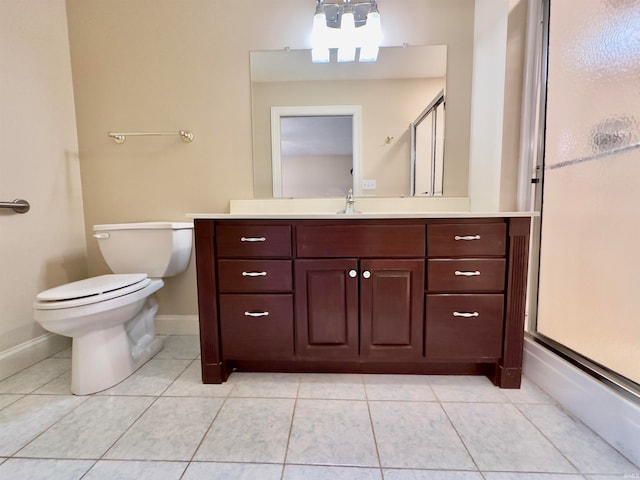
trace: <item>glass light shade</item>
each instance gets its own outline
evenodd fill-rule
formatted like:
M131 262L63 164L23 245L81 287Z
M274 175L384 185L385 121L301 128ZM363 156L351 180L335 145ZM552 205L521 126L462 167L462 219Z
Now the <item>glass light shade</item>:
M317 47L312 49L312 63L329 63L330 59L330 52L329 48L323 48Z
M338 50L338 54L337 58L338 62L351 62L355 60L356 49L355 40L355 20L354 15L351 9L345 9L341 19L340 36L340 44Z
M367 45L360 48L359 62L376 62L379 50L379 47L375 46L371 46Z
M312 49L321 48L328 48L328 27L326 21L326 16L324 11L318 11L314 16L311 37L311 41Z

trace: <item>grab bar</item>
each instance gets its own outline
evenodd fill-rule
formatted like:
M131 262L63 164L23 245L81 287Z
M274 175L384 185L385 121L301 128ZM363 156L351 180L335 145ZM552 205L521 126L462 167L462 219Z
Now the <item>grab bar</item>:
M0 202L0 208L7 208L11 209L16 213L22 214L28 212L30 208L30 204L26 200L20 199L16 199L11 202Z

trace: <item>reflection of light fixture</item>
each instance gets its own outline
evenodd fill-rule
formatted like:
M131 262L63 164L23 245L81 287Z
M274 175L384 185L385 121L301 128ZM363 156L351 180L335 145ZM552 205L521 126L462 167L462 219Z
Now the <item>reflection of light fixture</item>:
M379 11L375 0L317 0L311 37L312 49L312 62L317 63L327 63L330 59L330 49L338 49L337 58L339 62L350 62L355 60L356 49L360 49L359 61L364 62L376 61L382 37Z

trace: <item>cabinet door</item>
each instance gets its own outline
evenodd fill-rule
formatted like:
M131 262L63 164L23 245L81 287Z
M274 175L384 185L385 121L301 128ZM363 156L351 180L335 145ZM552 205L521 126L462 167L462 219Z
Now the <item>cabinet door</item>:
M394 360L413 360L420 359L423 353L424 271L424 259L413 260L362 260L360 270L360 284L361 342L360 353L363 358Z
M355 358L358 354L358 286L357 263L356 259L319 259L301 260L294 261L295 281L295 295L296 356L316 359Z

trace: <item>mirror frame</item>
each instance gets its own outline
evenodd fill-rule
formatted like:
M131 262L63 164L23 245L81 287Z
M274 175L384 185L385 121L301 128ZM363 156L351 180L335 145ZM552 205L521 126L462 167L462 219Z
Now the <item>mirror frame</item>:
M298 117L327 116L351 116L352 120L352 167L353 193L357 195L361 194L362 176L361 140L362 110L361 105L324 105L320 106L271 106L271 136L272 158L272 178L273 190L272 194L274 198L282 198L282 163L280 118L294 116Z

